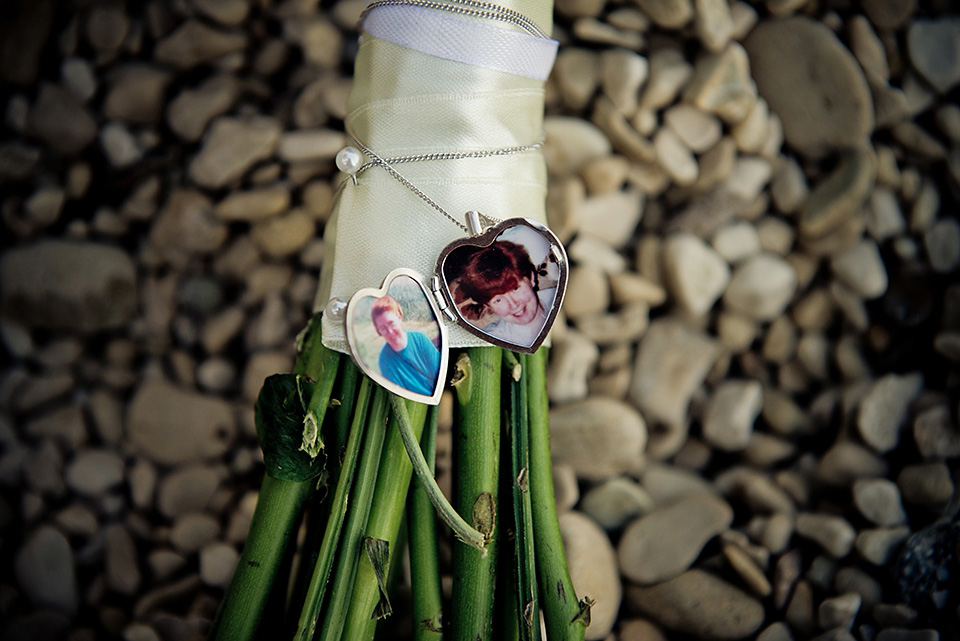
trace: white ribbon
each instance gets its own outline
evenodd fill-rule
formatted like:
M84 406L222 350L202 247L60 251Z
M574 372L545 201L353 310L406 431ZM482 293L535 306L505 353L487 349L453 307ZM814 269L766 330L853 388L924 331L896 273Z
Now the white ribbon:
M377 6L366 15L362 28L371 35L417 51L447 59L543 81L547 79L556 57L559 41L547 39L427 8L414 5Z
M509 148L534 143L542 136L544 82L557 45L551 41L438 10L410 11L418 6L381 6L369 12L357 56L355 80L348 99L346 124L363 143L382 157ZM332 296L346 302L360 288L380 286L383 278L396 267L410 267L429 280L441 249L465 233L387 173L375 167L364 173L356 185L348 180L335 201L333 214L324 231L327 248L315 308L321 310ZM546 168L539 150L511 155L453 161L419 162L402 165L402 174L455 217L473 209L498 219L522 216L545 223ZM547 7L530 0L501 0L509 7L548 27L551 16ZM323 319L323 344L346 353L343 323L326 314ZM459 327L449 325L451 348L488 344ZM384 26L390 33L379 35L377 21L392 22L392 11L400 16L398 25ZM470 27L437 27L436 17L445 25L470 23ZM455 57L423 51L431 41L433 48ZM539 78L522 72L538 68ZM553 48L548 57L535 53ZM486 39L493 38L501 44L491 45ZM464 35L477 26L476 35ZM410 46L394 41L402 38Z

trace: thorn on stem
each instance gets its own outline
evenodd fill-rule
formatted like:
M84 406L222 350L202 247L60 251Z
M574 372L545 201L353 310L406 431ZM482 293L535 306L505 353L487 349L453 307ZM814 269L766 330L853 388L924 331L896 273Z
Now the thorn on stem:
M527 627L533 627L533 616L535 609L535 600L532 600L525 605L524 610L523 617Z
M324 444L322 440L319 436L319 427L316 415L313 411L308 411L304 417L303 424L302 442L299 451L304 451L312 458L316 458L319 453L324 449Z
M529 493L529 472L527 467L523 467L520 471L517 477L516 481L518 487L522 493Z
M496 521L496 505L491 493L484 492L480 494L473 507L473 525L484 537L487 541L491 540L494 532Z
M591 622L591 610L596 601L585 595L579 602L579 609L577 615L571 620L571 624L580 622L585 627L589 626Z
M472 367L470 357L466 352L462 352L457 359L455 365L453 374L450 381L451 386L457 389L458 393L462 393L460 387L463 382L468 379Z

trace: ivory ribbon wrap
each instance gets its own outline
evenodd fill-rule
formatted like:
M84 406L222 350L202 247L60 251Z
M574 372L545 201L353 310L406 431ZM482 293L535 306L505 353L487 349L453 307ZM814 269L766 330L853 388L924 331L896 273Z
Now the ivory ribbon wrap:
M556 53L556 41L533 37L515 25L413 6L391 6L374 9L367 18L355 64L355 80L348 98L347 126L361 142L382 158L419 154L491 150L533 144L542 137L544 82ZM362 287L379 287L384 277L396 267L410 267L422 275L428 288L439 252L450 242L467 234L382 169L372 166L359 177L357 186L349 178L339 192L325 235L327 251L314 308L321 310L332 296L345 302ZM460 221L470 209L498 219L522 216L545 223L546 168L541 153L537 150L481 159L426 161L395 165L395 169ZM513 0L500 5L521 12L548 33L551 28L550 3ZM323 344L332 349L348 353L342 322L323 317ZM443 318L449 328L450 347L480 346L488 344Z

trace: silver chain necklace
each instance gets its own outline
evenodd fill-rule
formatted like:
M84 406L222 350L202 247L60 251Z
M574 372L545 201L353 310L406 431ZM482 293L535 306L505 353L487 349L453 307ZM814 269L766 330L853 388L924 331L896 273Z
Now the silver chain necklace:
M391 176L468 234L473 231L461 222L399 172L392 165L412 162L471 159L506 156L536 150L544 144L542 140L532 144L492 150L485 150L470 152L439 152L396 157L384 159L362 143L348 128L348 133L357 149L352 150L349 146L337 154L336 163L341 170L351 175L352 180L374 165L381 167ZM358 151L369 157L371 161L357 167L354 159L350 157L353 151ZM500 223L500 219L480 214L490 224Z

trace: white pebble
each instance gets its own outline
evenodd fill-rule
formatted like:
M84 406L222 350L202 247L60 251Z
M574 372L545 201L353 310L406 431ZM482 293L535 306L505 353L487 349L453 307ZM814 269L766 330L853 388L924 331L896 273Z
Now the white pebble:
M761 252L761 241L757 229L750 223L742 221L724 226L714 234L711 243L714 249L731 264L735 264L751 256Z
M900 491L896 483L887 479L876 478L874 479L861 479L856 481L853 486L853 496L854 502L858 509L865 517L878 526L885 527L899 525L906 522L906 516L901 502Z
M663 268L668 287L681 306L686 310L695 315L705 314L722 294L730 279L730 268L724 259L708 245L692 234L683 233L673 235L666 239L663 248Z
M88 449L81 451L67 467L65 477L67 484L73 491L85 496L99 496L122 482L124 475L124 464L122 458L112 450L100 450Z
M756 381L727 380L717 387L706 406L703 421L703 435L705 440L713 446L725 451L733 451L745 449L749 443L755 421L761 410L763 403L763 393L761 384Z
M960 223L954 218L944 218L933 225L923 236L924 244L932 269L938 273L947 274L954 270L960 263Z
M865 239L852 247L832 257L830 261L830 266L835 275L839 280L853 291L864 298L871 299L879 297L886 291L888 284L887 272L877 246L872 240Z
M625 477L614 477L589 491L583 498L581 504L581 509L602 527L608 530L615 530L634 517L650 510L653 506L653 501L645 490L637 482Z
M677 134L671 128L661 128L654 137L653 142L656 151L659 164L678 185L684 186L689 185L696 181L699 171L697 161L693 154L683 143Z
M792 298L797 284L796 274L791 265L779 257L764 253L750 258L735 269L729 285L723 297L724 302L729 308L759 320L770 320L780 315Z
M704 112L691 105L684 103L680 103L665 111L663 118L666 125L677 135L687 148L696 153L702 153L716 145L722 136L722 126L720 121L715 115Z
M648 75L648 64L647 59L634 52L624 49L611 49L603 52L600 57L601 81L603 91L620 111L626 114L632 114L637 108L639 89L646 80Z

